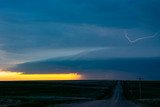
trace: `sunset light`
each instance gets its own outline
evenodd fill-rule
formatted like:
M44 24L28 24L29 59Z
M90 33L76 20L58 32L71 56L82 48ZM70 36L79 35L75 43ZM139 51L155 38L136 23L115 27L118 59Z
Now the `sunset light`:
M0 81L18 81L33 80L77 80L81 79L81 75L76 73L72 73L60 74L25 74L22 72L18 72L4 71L0 71Z

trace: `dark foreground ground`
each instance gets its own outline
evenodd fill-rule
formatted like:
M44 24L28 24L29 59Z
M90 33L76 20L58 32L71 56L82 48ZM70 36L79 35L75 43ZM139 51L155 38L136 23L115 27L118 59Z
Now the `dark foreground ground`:
M129 101L125 99L123 94L122 83L121 81L117 81L112 95L110 98L104 98L100 100L88 101L80 103L63 104L61 104L50 106L51 107L139 107L141 106L131 101Z
M140 103L142 107L160 107L160 81L123 81L122 83L124 94L126 98L126 99L134 101Z
M93 100L97 99L101 99L105 97L110 97L112 93L113 89L115 85L115 81L97 81L91 80L93 81L35 81L11 82L0 82L0 107L46 107L50 105L53 105L61 103L67 103L80 102Z
M66 105L85 104L89 105L85 107L97 107L95 106L89 106L94 104L103 105L110 105L106 107L113 107L113 106L120 107L124 105L124 104L131 105L140 105L143 107L160 107L160 81L142 81L140 84L139 81L122 81L118 83L120 85L117 85L117 81L105 81L92 80L88 81L37 81L9 82L0 82L0 107L52 107L58 105ZM139 86L141 85L141 97L140 94L140 90Z

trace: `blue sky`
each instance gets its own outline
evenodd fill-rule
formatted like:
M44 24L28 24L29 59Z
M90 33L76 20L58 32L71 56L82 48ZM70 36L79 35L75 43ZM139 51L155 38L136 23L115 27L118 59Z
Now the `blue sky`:
M62 66L61 64L59 65L52 63L58 60L64 61L75 60L95 60L95 61L104 59L103 60L119 58L145 58L160 57L160 20L159 22L160 16L160 1L158 0L88 0L0 0L0 63L1 69L8 69L12 71L19 70L23 72L30 73L34 73L34 71L40 73L47 73L45 72L53 73L57 72ZM98 68L100 69L94 74L103 74L111 71L117 75L119 71L123 77L123 74L130 75L137 71L131 71L123 69L120 72L119 69L102 69ZM125 36L124 31L128 33L128 37L132 40L143 37L152 36L156 34L156 36L149 38L140 40L134 43L130 43ZM39 62L44 62L42 63L54 66L49 68L43 66L40 71L39 66ZM89 70L86 71L81 69L73 69L76 72L81 72L85 73L89 75ZM154 75L160 74L156 71L160 70L158 68L154 71L158 73ZM144 71L140 74L136 73L135 75L142 75ZM33 68L34 65L34 70L25 68ZM152 78L154 77L148 77L148 74L145 77ZM156 64L156 61L151 62ZM155 67L150 67L151 70ZM65 71L66 67L62 70ZM142 66L146 66L144 63ZM55 69L54 65L56 65L56 69ZM72 70L72 66L70 67Z

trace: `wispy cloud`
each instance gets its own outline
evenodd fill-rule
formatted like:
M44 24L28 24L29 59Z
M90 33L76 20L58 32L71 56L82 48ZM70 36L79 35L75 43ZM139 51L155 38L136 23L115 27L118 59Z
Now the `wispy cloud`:
M157 37L159 34L159 32L156 33L150 36L145 36L137 38L134 40L133 40L129 37L127 32L125 31L124 30L124 35L127 40L131 43L135 43L142 40L147 39L151 39Z

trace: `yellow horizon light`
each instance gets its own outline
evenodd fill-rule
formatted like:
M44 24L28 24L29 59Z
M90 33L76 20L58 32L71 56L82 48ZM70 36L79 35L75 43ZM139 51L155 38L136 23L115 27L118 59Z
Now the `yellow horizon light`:
M0 71L0 81L22 81L37 80L80 80L82 76L80 74L76 73L70 73L54 74L25 74L22 72L18 72L4 71Z

